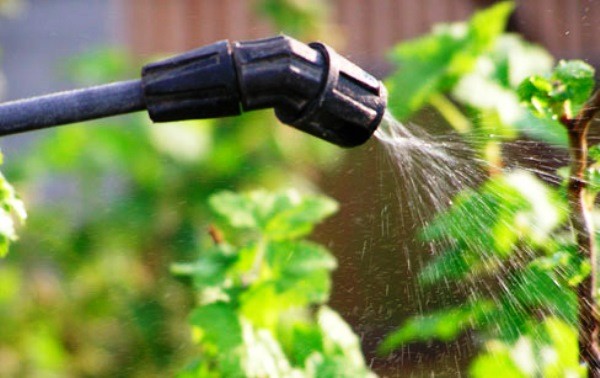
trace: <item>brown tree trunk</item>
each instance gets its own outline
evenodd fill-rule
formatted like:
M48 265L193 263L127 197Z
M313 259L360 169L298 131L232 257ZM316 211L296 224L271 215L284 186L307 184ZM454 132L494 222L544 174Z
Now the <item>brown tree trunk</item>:
M578 116L572 120L563 116L562 123L568 128L571 159L571 173L568 184L568 196L571 224L579 254L583 260L590 263L592 270L588 277L577 286L578 306L578 340L580 361L588 366L588 377L600 377L600 349L598 345L599 327L599 319L597 306L595 298L596 278L596 245L594 237L594 228L591 213L593 202L588 195L585 174L588 163L587 133L591 122L600 105L600 92L596 92L584 107Z

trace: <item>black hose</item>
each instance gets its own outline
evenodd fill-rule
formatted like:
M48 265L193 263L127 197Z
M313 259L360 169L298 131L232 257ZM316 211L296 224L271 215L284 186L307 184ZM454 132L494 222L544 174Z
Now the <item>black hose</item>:
M130 80L76 90L61 92L27 99L8 102L0 105L0 135L12 134L54 126L127 113L146 109L142 89L141 80Z

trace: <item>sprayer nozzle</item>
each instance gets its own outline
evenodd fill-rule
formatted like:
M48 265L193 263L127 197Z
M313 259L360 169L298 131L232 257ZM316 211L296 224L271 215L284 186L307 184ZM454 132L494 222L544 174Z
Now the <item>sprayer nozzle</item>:
M143 70L143 85L147 108L152 119L157 122L236 115L240 113L240 108L245 111L273 107L277 116L282 122L343 147L357 146L367 141L381 122L386 106L386 92L382 83L322 43L306 45L284 35L278 37L230 44L225 40L161 62L148 65Z

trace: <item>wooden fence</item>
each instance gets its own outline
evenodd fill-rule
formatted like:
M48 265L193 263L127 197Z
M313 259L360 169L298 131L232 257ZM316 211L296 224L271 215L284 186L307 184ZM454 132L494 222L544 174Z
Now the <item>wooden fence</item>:
M126 39L134 52L145 55L161 52L177 52L226 38L235 39L249 39L272 35L275 31L255 11L256 0L116 0L119 11L124 13ZM344 42L340 49L358 63L379 72L385 70L384 56L391 46L398 41L414 37L429 30L432 24L444 21L464 20L476 9L494 2L479 0L331 0L333 21L341 28ZM600 0L520 0L516 11L511 21L511 28L525 34L527 38L545 46L556 56L562 58L578 57L588 59L591 63L600 64L600 44L594 40L600 33Z

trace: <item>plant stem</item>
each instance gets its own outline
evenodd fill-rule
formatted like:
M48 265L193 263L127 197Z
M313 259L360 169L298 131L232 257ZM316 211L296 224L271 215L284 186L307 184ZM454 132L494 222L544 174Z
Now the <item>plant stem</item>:
M578 338L580 361L588 366L588 377L600 377L600 351L598 343L599 321L597 306L595 298L596 280L596 249L594 237L594 228L591 213L592 202L587 197L587 183L585 179L585 174L588 163L587 133L592 119L600 107L600 91L596 91L585 105L576 118L570 118L566 115L560 120L568 129L571 160L571 173L568 184L568 198L570 210L570 219L580 257L585 261L589 262L592 268L590 274L577 286L578 306Z
M487 164L487 170L490 177L496 176L502 173L503 163L502 149L502 145L499 141L495 140L489 140L483 147L482 155Z
M470 121L447 97L442 94L432 94L429 99L429 104L435 108L444 118L449 124L452 127L459 133L463 134L472 130L472 125Z

